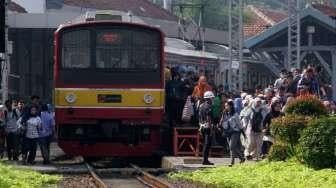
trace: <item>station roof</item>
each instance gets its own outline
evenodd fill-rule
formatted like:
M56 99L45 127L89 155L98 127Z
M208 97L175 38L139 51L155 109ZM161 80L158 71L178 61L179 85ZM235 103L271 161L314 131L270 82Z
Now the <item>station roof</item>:
M172 47L180 49L190 50L194 50L197 48L191 44L183 40L175 38L165 38L166 47L167 46Z
M246 38L252 37L261 33L265 30L284 20L288 17L287 12L288 11L282 10L275 10L263 7L250 5L247 7L253 15L248 23L244 25L244 34ZM324 14L328 16L336 19L336 8L334 8L329 5L328 5L316 3L311 5L314 9L318 10Z
M46 9L61 9L64 5L74 7L78 7L91 9L102 10L114 10L127 12L131 12L136 16L144 17L148 17L157 19L173 21L177 21L179 19L168 11L157 5L152 3L147 0L46 0Z
M287 18L287 16L286 12L279 10L274 10L256 6L249 6L247 7L253 15L248 23L244 25L244 33L245 37L251 37L261 33L263 31L277 23L278 23ZM256 13L257 10L259 14Z
M318 4L314 4L313 7L318 10L331 17L332 17L336 18L336 8L331 7L326 5Z
M245 47L248 48L252 48L255 46L272 37L278 33L288 28L288 23L287 19L269 28L260 34L246 40L245 43ZM309 16L313 17L314 18L325 25L328 26L333 29L336 29L336 21L327 15L323 13L316 9L309 6L301 11L301 20Z
M23 7L12 1L10 1L10 3L8 5L8 9L11 11L21 13L27 13L27 11Z

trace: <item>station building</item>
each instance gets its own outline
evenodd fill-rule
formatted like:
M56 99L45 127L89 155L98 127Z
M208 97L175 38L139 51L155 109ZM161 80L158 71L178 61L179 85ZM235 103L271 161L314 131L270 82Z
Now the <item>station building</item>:
M128 17L129 21L142 23L160 28L165 33L166 39L165 51L166 55L166 65L171 66L181 66L192 67L196 70L215 73L217 85L228 84L229 65L228 32L204 28L204 50L200 50L198 44L200 39L196 37L201 28L194 25L181 25L178 18L166 10L146 0L56 0L45 0L43 13L28 13L21 7L9 12L9 39L12 44L10 59L9 93L13 97L22 97L34 94L40 95L47 102L52 102L53 74L53 34L60 24L72 22L86 15L87 11L98 11L107 10ZM256 7L249 7L254 14L252 21L243 28L246 36L243 64L243 89L252 89L257 85L265 86L274 81L282 67L286 67L285 60L278 54L286 49L286 14L282 11L267 10ZM334 39L322 44L315 43L325 36L335 37L335 9L308 7L302 15L302 27L316 23L313 46L321 47L317 51L328 48L332 54L335 44L330 44ZM331 73L335 69L333 65L332 56L317 52L325 59L324 66L326 72ZM304 48L308 53L302 52L304 57L308 58L311 50ZM304 33L302 42L309 41ZM283 49L275 51L275 47ZM316 55L317 60L322 59Z

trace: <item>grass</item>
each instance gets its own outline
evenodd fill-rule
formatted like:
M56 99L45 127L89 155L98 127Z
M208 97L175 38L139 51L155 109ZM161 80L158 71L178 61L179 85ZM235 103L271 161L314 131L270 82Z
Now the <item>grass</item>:
M245 188L269 188L267 187L282 188L336 188L336 170L334 169L315 170L294 162L270 162L265 161L254 164L248 164L236 165L233 167L220 167L212 168L190 172L182 172L169 174L169 177L174 181L188 181L200 185L213 187L228 188L240 187Z
M3 188L31 188L40 187L48 185L56 185L61 178L60 176L42 174L31 170L22 169L18 169L13 166L0 163L0 187Z

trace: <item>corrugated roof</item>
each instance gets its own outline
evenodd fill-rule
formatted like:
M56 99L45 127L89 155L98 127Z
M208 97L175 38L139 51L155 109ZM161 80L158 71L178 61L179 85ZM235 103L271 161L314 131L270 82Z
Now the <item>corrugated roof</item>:
M101 10L113 10L124 11L126 12L131 11L133 15L144 17L149 17L157 19L175 21L177 20L177 17L161 7L150 2L146 0L64 0L64 4L68 6L72 6Z
M253 6L251 9L253 16L251 20L248 24L244 25L244 34L246 38L248 38L256 35L259 34L268 28L272 26L269 22L271 22L278 23L287 18L286 12L277 10L272 10L264 8L258 7ZM260 12L263 16L258 15L253 9L255 9Z
M281 31L288 28L288 24L286 20L284 20L276 25L264 31L260 34L256 36L252 37L245 41L245 45L243 45L247 48L251 48ZM307 7L302 11L301 15L301 19L302 19L308 16L311 16L321 22L333 29L335 29L336 28L336 24L335 20L334 20L325 14L318 10L311 7Z
M286 12L279 10L272 10L264 8L258 8L259 10L260 11L269 18L275 22L278 23L283 20L287 18L287 12Z
M251 11L254 15L252 19L248 24L244 25L244 34L246 38L249 38L259 34L272 26L267 22L270 20L274 21L275 23L279 23L284 20L287 19L287 12L279 10L273 10L261 7L255 7L254 5L254 9L255 8L265 16L267 17L268 21L264 18L260 16L258 16L255 12ZM328 16L336 18L336 8L331 7L327 5L318 4L314 4L311 6L315 9Z

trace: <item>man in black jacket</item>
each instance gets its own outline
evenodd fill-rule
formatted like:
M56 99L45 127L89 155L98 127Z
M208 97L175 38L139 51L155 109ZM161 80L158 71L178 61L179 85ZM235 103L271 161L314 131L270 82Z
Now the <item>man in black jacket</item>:
M199 117L200 129L203 139L203 165L213 165L213 163L212 163L208 160L209 152L211 146L213 123L212 113L211 109L215 96L213 92L211 91L206 91L204 94L204 102L200 105L199 110Z

